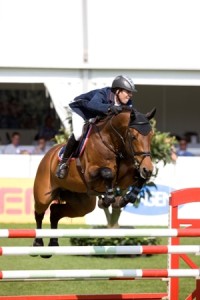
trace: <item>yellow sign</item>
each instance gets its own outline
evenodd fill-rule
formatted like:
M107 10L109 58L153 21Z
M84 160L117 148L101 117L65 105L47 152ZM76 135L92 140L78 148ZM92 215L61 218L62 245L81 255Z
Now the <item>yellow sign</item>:
M30 178L14 178L0 178L0 223L35 223L34 214L34 206L33 189L33 185L34 179ZM61 219L60 223L69 224L84 224L85 222L84 217L80 218L70 218L66 217L66 218ZM44 223L49 223L49 210L47 210L44 219Z

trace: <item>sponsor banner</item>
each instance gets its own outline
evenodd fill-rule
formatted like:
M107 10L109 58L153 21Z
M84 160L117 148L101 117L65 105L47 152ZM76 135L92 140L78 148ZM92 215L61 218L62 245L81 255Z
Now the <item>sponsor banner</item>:
M185 188L200 187L200 178L199 173L200 161L200 157L180 157L175 164L169 164L164 167L161 163L157 166L159 170L158 174L154 180L155 186L150 186L141 199L141 202L138 208L135 207L131 204L127 205L122 211L119 220L119 224L123 226L137 225L140 226L168 226L169 206L169 201L170 193L174 190ZM39 162L34 160L33 159L30 169L32 170L27 179L26 175L22 178L23 168L19 169L20 174L19 178L0 178L0 222L11 223L34 223L34 213L33 184L35 171ZM106 217L104 211L96 207L94 211L88 214L83 218L76 218L72 219L68 218L64 218L59 222L66 224L76 224L101 225L106 225L107 223ZM198 203L193 203L180 207L179 212L180 217L186 218L190 215L190 218L199 218L200 204ZM49 211L47 211L43 222L49 223Z
M0 178L0 223L35 223L34 214L33 184L34 180L33 178ZM85 222L84 217L80 218L74 218L74 219L65 217L59 223L70 224L84 224ZM44 219L44 223L49 223L49 210L47 210Z
M119 220L119 224L123 226L140 225L149 225L154 226L159 225L166 226L168 225L169 207L169 197L170 193L173 189L167 186L160 184L155 185L157 186L150 187L147 189L143 189L144 193L141 194L145 196L141 198L140 205L137 207L133 206L133 204L129 204L123 209ZM97 208L96 207L95 211L86 216L86 223L89 224L96 224L94 225L102 224L106 225L107 223L104 213ZM111 213L111 209L109 207L110 211Z
M0 208L0 222L12 222L16 223L27 222L34 222L33 203L32 189L33 183L33 179L4 179L0 178L0 199L1 203Z
M181 157L177 159L176 164L168 164L164 167L161 163L157 166L159 170L158 174L154 182L155 186L149 186L141 200L140 204L137 208L130 204L129 204L123 209L119 219L119 224L122 226L167 226L169 221L169 200L170 194L173 190L196 187L200 187L200 178L199 173L200 161L200 157ZM182 218L199 218L200 203L191 203L179 207L179 217ZM105 213L97 208L91 213L86 216L86 223L96 225L100 224L105 225L107 224Z

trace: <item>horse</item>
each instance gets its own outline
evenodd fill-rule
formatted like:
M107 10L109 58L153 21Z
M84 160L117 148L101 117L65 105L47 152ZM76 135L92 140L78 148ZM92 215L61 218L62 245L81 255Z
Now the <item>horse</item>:
M51 229L57 229L59 220L64 217L81 217L91 212L95 209L97 196L100 196L98 204L100 208L109 207L110 204L115 205L115 192L117 187L124 192L130 186L136 187L135 196L139 192L144 183L151 177L153 170L153 166L150 149L153 132L149 121L154 117L155 109L145 114L140 113L134 109L123 108L121 112L117 114L109 114L102 119L89 124L90 128L90 133L85 144L84 150L79 157L71 158L69 163L66 177L63 180L56 177L56 170L58 162L58 153L63 146L59 144L53 147L45 154L40 163L37 170L34 182L33 191L34 197L35 217L37 229L41 229L44 215L46 210L50 205L50 221ZM116 204L121 207L125 206L131 200L127 197L121 197L121 203ZM40 238L35 238L33 246L43 246L43 240ZM49 242L49 246L58 246L58 238L51 238Z

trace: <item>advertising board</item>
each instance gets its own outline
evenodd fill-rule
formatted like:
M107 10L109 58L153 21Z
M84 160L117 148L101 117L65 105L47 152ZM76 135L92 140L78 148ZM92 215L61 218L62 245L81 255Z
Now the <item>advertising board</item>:
M166 226L168 222L169 199L170 193L174 190L192 187L200 187L200 178L199 173L200 157L182 157L177 160L175 164L169 164L164 167L161 163L157 166L159 171L157 177L153 179L154 185L148 186L146 191L140 200L140 205L136 207L129 203L122 211L119 220L119 224L125 226L158 226ZM19 168L14 171L15 177L4 177L0 173L0 223L34 223L34 210L33 187L35 173L39 162L39 157L33 157L29 160L27 156L23 163L23 168ZM104 211L96 207L94 211L81 218L63 218L60 223L69 224L107 225L106 217ZM198 204L191 204L180 207L180 216L183 217L190 215L191 218L199 218L199 214L200 208ZM44 222L49 223L49 209L45 215ZM5 156L2 165L8 163Z

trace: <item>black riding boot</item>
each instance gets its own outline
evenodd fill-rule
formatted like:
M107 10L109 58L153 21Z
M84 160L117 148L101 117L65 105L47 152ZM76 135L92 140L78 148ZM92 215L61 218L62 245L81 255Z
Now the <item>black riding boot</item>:
M67 168L67 164L68 160L72 154L76 149L78 145L79 141L76 141L73 133L69 138L66 146L63 155L62 159L59 164L56 172L56 176L61 179L63 179L65 177Z

